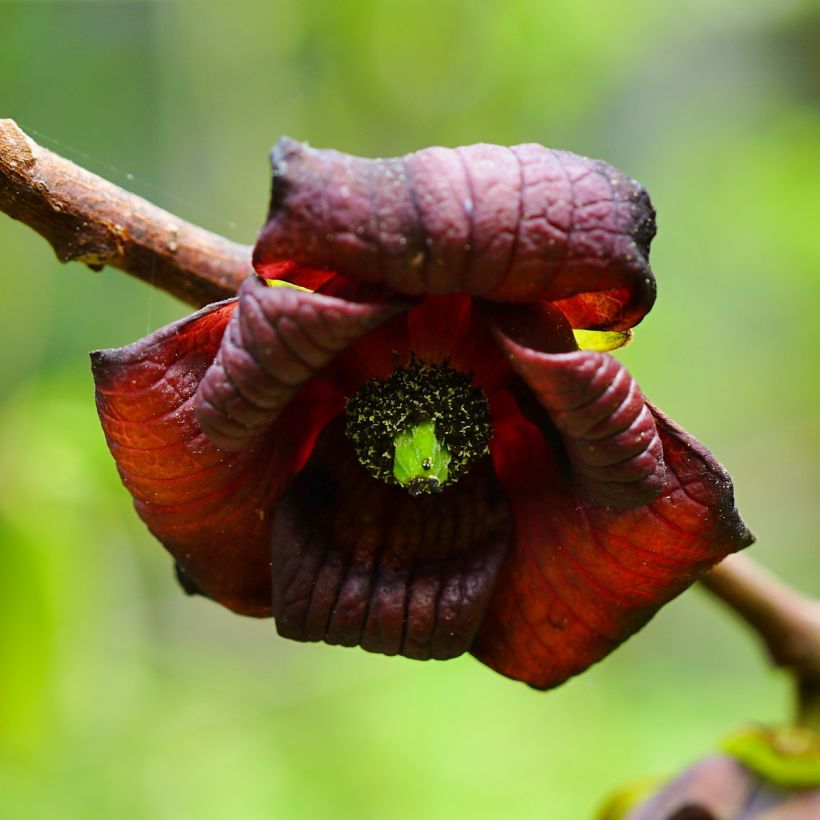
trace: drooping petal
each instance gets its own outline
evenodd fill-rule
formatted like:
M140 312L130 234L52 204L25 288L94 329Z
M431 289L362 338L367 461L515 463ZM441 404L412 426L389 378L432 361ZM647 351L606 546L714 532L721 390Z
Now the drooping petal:
M636 382L621 364L607 354L598 351L572 350L576 340L560 339L556 330L549 339L544 335L552 318L555 327L560 328L562 320L557 310L547 305L509 307L495 313L494 329L500 346L507 355L510 364L537 398L560 435L575 478L588 500L597 505L625 509L648 503L657 497L664 484L665 467L661 443L653 417ZM532 328L538 328L539 338L534 337ZM571 332L564 322L564 333Z
M328 427L307 466L293 481L279 504L273 527L273 611L279 633L293 639L363 647L369 651L421 659L453 657L468 650L480 624L510 537L508 507L494 480L489 458L475 465L469 475L439 495L414 498L403 489L374 481L358 464L338 422Z
M347 276L384 284L398 292L416 295L461 292L498 301L564 300L570 313L578 301L584 306L584 328L625 329L637 323L653 305L656 287L648 262L649 245L655 230L653 209L643 188L608 164L534 144L506 148L484 144L455 149L429 148L397 159L367 160L332 151L320 151L284 138L273 151L274 182L268 221L261 233L254 254L254 264L260 272L287 259L314 268L331 268Z
M353 302L286 287L270 288L261 279L249 278L240 286L238 307L229 323L214 361L202 380L194 400L196 415L200 426L213 443L226 450L239 451L249 448L264 434L298 390L351 342L406 307L403 303L370 304Z
M623 512L591 504L579 495L538 426L522 419L509 398L507 414L499 413L491 451L498 476L509 499L514 521L514 538L472 652L481 660L501 673L540 688L554 687L602 658L643 625L661 607L729 553L748 545L753 540L734 508L731 479L704 447L656 410L650 407L663 449L666 468L662 490L652 503Z
M318 379L302 391L253 450L233 454L219 449L202 433L194 413L193 398L202 377L212 362L237 302L232 301L207 308L123 349L94 352L92 359L98 410L106 438L124 483L133 496L137 511L151 531L177 559L188 585L239 613L257 616L270 615L270 571L269 538L272 508L292 475L306 462L316 437L328 420L343 410L343 399Z

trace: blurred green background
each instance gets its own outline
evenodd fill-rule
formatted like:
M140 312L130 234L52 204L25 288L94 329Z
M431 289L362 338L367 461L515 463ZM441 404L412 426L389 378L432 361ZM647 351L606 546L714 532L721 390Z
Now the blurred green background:
M658 210L660 231L652 250L660 300L622 356L651 398L710 446L734 475L739 506L759 539L754 555L811 594L820 595L818 472L820 245L820 9L798 0L723 0L584 2L573 0L360 0L236 0L230 4L170 2L0 2L0 116L14 117L36 140L184 217L250 244L267 211L269 148L280 134L367 155L396 155L430 144L539 142L605 158L645 183ZM720 735L743 721L782 718L788 711L787 685L765 663L749 635L700 590L685 594L607 661L553 692L542 694L501 678L470 658L427 664L278 639L271 623L246 621L178 591L168 558L138 522L109 457L95 415L87 351L126 343L189 311L180 304L116 271L59 265L43 239L0 215L0 728L0 818L587 818L611 788L634 777L672 772L709 750Z

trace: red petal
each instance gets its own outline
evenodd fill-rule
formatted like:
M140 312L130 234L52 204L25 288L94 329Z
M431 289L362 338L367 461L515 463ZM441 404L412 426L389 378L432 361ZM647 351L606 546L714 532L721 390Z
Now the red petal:
M100 420L124 483L134 498L137 511L153 533L175 557L192 584L205 594L239 613L258 616L270 614L270 575L269 538L271 509L290 478L307 461L315 439L328 419L342 411L342 399L317 380L301 392L255 450L232 455L216 448L200 431L193 409L193 396L205 372L213 360L225 328L237 304L233 301L214 305L121 350L97 351L92 358Z
M484 320L478 314L474 300L460 293L446 296L425 298L407 312L386 322L366 335L354 341L338 355L325 375L341 392L350 395L370 378L386 378L394 371L395 359L406 363L411 352L419 359L428 363L438 363L448 359L453 368L474 374L474 383L489 393L498 385L515 378Z
M654 278L646 278L643 282L636 280L631 291L625 288L591 293L582 293L566 299L555 300L553 304L561 310L573 328L596 330L627 330L640 322L654 302L656 290Z
M661 495L651 504L624 512L593 506L580 499L562 472L557 459L538 427L520 418L509 400L507 414L497 413L497 427L491 450L497 473L511 504L516 533L482 626L472 650L479 659L503 674L541 688L553 687L605 656L646 622L661 607L729 553L748 545L753 540L734 509L731 479L704 447L651 407L663 447L667 468Z
M654 280L646 258L654 230L654 211L643 188L606 163L532 144L509 147L477 145L457 149L429 148L398 159L367 160L332 151L319 151L284 138L272 153L275 180L268 219L253 254L258 271L286 259L317 268L332 268L344 275L386 285L400 293L437 295L460 292L498 301L574 300L581 294L606 293L586 318L595 329L622 329L636 324L651 307L655 297Z
M280 280L314 291L329 282L336 274L332 271L301 266L290 260L279 261L267 263L261 262L256 266L256 271L259 276L265 279Z
M362 304L284 287L270 288L261 279L249 278L239 289L239 305L228 326L213 364L203 378L194 400L198 423L211 441L225 450L238 451L248 448L263 435L294 395L354 339L363 335L406 306L395 302L388 304Z
M328 428L306 468L295 478L281 500L273 527L274 613L279 633L300 641L324 641L391 655L398 654L420 659L453 657L468 650L479 626L507 546L510 525L506 502L497 487L488 458L475 465L468 476L438 495L413 498L403 489L376 482L360 467L343 435L340 422Z

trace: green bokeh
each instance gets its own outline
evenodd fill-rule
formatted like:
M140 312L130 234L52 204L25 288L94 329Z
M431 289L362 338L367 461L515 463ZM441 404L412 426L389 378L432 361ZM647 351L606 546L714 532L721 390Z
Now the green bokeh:
M808 592L820 594L818 475L820 304L820 61L820 14L815 4L766 0L580 3L575 0L394 0L237 0L233 3L135 2L0 2L0 116L13 116L41 142L184 217L250 243L267 209L267 150L280 134L364 154L385 156L432 144L534 141L604 157L646 183L658 208L660 232L652 250L660 300L629 348L620 353L651 398L709 445L734 474L739 505L760 540L753 553ZM87 351L127 343L187 311L184 307L115 271L60 266L43 240L5 217L0 218L0 372L0 818L66 818L586 818L611 788L641 775L677 771L740 722L785 716L785 683L767 668L751 638L698 590L684 595L607 661L553 693L538 693L499 677L471 659L428 664L283 641L268 622L249 622L177 591L166 556L135 517L106 450L95 416Z

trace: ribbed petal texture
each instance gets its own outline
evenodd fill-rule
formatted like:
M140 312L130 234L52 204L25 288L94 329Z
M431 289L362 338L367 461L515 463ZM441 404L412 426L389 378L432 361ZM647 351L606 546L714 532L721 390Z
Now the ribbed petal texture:
M228 451L241 451L253 445L265 432L295 393L354 339L363 335L407 306L401 303L361 304L286 287L270 288L261 279L251 278L244 282L239 291L239 305L229 324L213 364L206 373L195 396L195 408L200 427L213 443Z
M488 458L477 464L466 478L435 496L415 499L402 489L377 482L357 463L338 423L328 428L307 467L294 479L279 505L273 528L273 611L279 633L289 638L361 647L388 655L400 654L419 659L453 657L468 650L480 625L509 541L510 523L507 504L498 489Z
M584 319L584 327L622 329L633 326L650 310L655 296L655 283L646 257L655 231L654 211L642 186L606 163L534 144L505 147L482 144L453 149L431 147L396 159L368 160L332 151L317 150L284 138L272 152L274 183L268 222L260 235L253 258L257 271L266 275L285 259L315 268L331 268L342 274L413 295L461 292L497 301L566 300L566 310Z
M576 480L583 489L585 497L596 505L621 509L630 509L650 502L656 498L663 488L665 472L663 450L654 419L636 382L619 362L605 353L585 351L557 354L545 354L526 349L507 340L501 345L511 350L511 364L531 389L561 435Z

